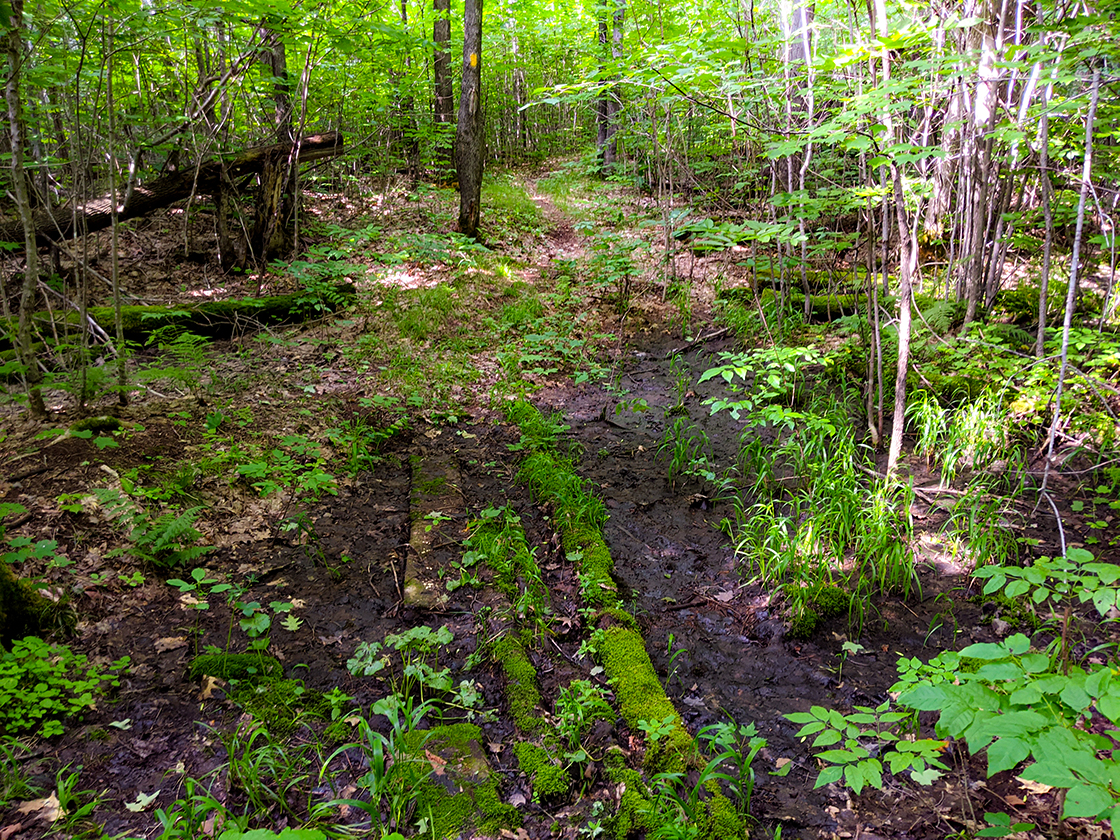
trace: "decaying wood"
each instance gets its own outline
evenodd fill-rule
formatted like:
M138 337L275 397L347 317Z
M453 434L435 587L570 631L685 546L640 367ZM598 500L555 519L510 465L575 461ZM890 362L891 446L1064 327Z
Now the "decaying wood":
M140 217L196 194L211 195L218 191L222 181L222 159L215 159L136 186L118 211L119 221ZM36 213L34 219L37 241L42 246L73 235L75 214L79 221L79 229L91 233L108 228L112 222L112 201L107 195L78 206L76 215L68 204ZM225 162L228 177L235 182L260 173L266 161L279 154L289 154L292 147L286 143L246 150ZM334 157L344 150L342 133L333 132L303 138L298 145L298 159L301 163ZM0 223L0 242L22 243L24 239L23 226L18 222Z

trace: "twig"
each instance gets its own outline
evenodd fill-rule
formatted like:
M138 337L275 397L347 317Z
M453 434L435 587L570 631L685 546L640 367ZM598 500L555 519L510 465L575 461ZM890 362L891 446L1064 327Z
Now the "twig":
M1050 494L1044 488L1040 492L1042 497L1049 503L1054 513L1056 520L1059 533L1062 555L1066 555L1066 540L1060 514Z
M730 327L726 327L707 335L697 338L685 346L667 351L664 358L668 359L687 350L694 348L702 344L720 337L730 332Z

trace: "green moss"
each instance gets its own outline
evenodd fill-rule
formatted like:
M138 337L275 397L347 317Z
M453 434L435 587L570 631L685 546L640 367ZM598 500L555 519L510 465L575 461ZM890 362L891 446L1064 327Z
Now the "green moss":
M443 776L431 778L420 785L416 814L422 816L431 815L433 822L433 836L443 838L474 834L497 836L503 831L519 827L522 821L516 808L502 803L497 788L497 779L491 773L480 746L482 731L477 725L463 723L437 727L427 732L412 733L416 738L415 748L437 753L447 762Z
M56 627L69 633L75 625L76 618L65 603L56 604L35 591L27 582L17 578L10 564L0 560L0 649L10 645L14 640L39 635Z
M667 717L673 718L673 729L655 743L648 743L644 766L651 774L682 771L693 748L693 742L673 704L666 695L646 650L641 634L625 626L613 626L603 630L603 640L599 647L598 654L616 695L621 715L634 732L639 731L639 721L663 720Z
M200 655L193 659L189 667L190 680L197 681L204 675L215 677L226 681L235 680L259 681L264 680L272 681L279 679L284 675L279 661L275 658L253 653L240 654L222 653Z
M475 821L475 827L480 834L486 836L499 836L502 830L519 826L521 822L521 815L515 806L503 802L498 792L496 783L493 781L476 789L474 793L474 802L478 815Z
M615 813L610 822L609 831L611 837L621 840L649 831L652 827L650 817L653 812L646 785L640 773L626 766L626 757L618 746L612 746L606 753L603 760L603 765L609 780L617 788L621 785L625 787Z
M283 736L293 732L301 717L321 718L329 713L322 695L318 692L306 688L301 680L279 679L261 681L239 685L230 695L232 700L264 725L270 734Z
M570 529L562 529L562 544L567 555L577 558L577 563L583 586L582 596L586 606L593 607L614 608L619 605L617 586L612 578L613 562L609 550L597 528L593 529L585 525Z
M536 671L518 640L507 635L494 644L492 648L493 658L502 668L506 678L505 692L510 711L519 730L527 734L541 730L545 727L545 722L540 715L542 703L537 683Z
M816 631L822 620L845 614L850 611L852 597L850 593L838 586L827 583L820 583L810 587L802 587L791 583L783 588L790 605L790 626L788 634L791 638L807 639Z
M83 419L76 422L69 427L71 431L111 432L120 430L123 426L122 421L116 417L108 416L97 416Z
M734 805L719 791L718 784L713 782L708 790L713 795L706 803L706 809L699 836L703 840L728 840L745 837L745 827Z
M568 794L570 779L565 769L552 761L548 752L537 745L526 742L520 742L514 746L514 751L521 769L529 778L532 784L534 801L544 803L556 803Z
M824 619L846 614L850 611L852 597L850 593L838 586L829 584L819 584L810 589L810 601Z

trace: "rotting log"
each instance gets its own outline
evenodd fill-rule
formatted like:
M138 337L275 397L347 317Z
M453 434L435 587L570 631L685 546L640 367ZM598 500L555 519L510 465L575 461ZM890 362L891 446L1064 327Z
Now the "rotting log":
M244 151L225 160L214 159L193 167L188 167L136 187L117 213L120 222L145 215L196 194L215 195L221 186L223 162L230 178L234 183L261 172L266 162L279 154L290 154L293 148L288 144L277 144ZM110 227L112 223L112 201L110 196L104 196L77 206L76 211L69 203L34 214L35 233L40 246L73 236L76 217L79 231L93 233ZM343 135L337 131L303 138L298 145L298 162L302 163L334 157L344 150ZM18 250L22 250L24 235L22 224L18 222L0 223L0 242L21 243Z
M122 318L126 340L142 344L158 328L172 326L210 338L222 339L263 327L299 322L322 313L316 304L331 306L329 301L309 299L308 292L296 292L291 294L253 298L212 301L176 306L131 305L122 307ZM60 331L79 330L79 313L70 311L63 313L35 313L33 323L42 336L54 336ZM88 308L89 317L98 324L113 324L114 312L112 307L102 306ZM10 349L9 325L0 318L0 364L7 360L6 355ZM339 303L349 303L357 293L355 287L348 282L333 287Z

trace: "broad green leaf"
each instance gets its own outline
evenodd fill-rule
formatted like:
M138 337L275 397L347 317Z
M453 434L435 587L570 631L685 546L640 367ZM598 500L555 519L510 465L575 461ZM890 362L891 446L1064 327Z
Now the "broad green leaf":
M1081 687L1075 684L1070 684L1060 694L1062 701L1072 708L1078 711L1082 711L1088 707L1092 701L1088 693Z
M946 695L943 687L922 683L904 692L899 697L899 702L919 711L931 711L943 709L947 701Z
M1028 745L1023 741L1014 737L1001 737L988 747L987 753L988 759L988 774L989 778L999 772L1012 768L1028 757L1030 753Z
M1027 581L1019 579L1009 582L1005 590L1006 597L1013 599L1025 594L1030 590L1031 586Z
M1079 817L1094 818L1102 812L1113 807L1118 804L1105 786L1089 784L1077 784L1069 789L1065 799L1065 803L1062 813L1063 818L1074 818Z
M840 731L829 729L822 732L813 742L812 748L816 748L826 746L830 746L839 742L842 738Z
M843 776L844 766L830 766L821 770L814 785L814 790L828 784L839 781Z
M1004 658L1008 655L1008 650L1003 644L989 643L977 643L968 646L960 651L961 656L971 658L985 660L992 660Z
M857 796L861 793L866 781L863 771L858 764L849 765L844 768L844 774L845 784L852 789Z
M1115 724L1120 724L1120 697L1114 694L1110 693L1102 697L1098 698L1096 705L1099 712Z
M1079 783L1076 777L1072 774L1064 763L1057 759L1052 759L1045 762L1040 761L1030 766L1020 774L1022 778L1042 783L1054 787L1072 787Z

